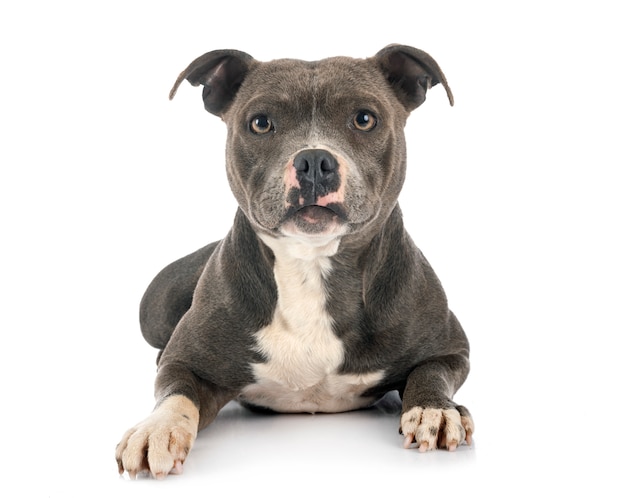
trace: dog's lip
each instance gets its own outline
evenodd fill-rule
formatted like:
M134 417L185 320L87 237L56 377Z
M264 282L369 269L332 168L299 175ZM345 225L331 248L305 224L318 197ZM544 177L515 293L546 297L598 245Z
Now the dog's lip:
M347 221L339 206L323 206L316 204L309 204L292 208L287 211L280 225L280 231L284 233L293 233L305 234L308 236L326 233L335 233L343 232L347 225Z
M337 214L334 210L326 206L322 206L315 204L305 206L301 207L296 210L295 214L305 221L312 223L319 223L317 222L328 220L329 216L334 218Z
M328 216L330 213L342 220L346 218L345 210L341 204L337 203L332 203L324 205L314 204L303 205L297 208L295 212L296 213L302 216L315 218Z
M348 229L348 224L346 219L338 214L337 209L334 209L329 206L322 206L315 204L310 204L305 206L293 207L287 213L279 227L279 231L282 235L304 237L308 239L313 238L333 236L334 237L344 235Z

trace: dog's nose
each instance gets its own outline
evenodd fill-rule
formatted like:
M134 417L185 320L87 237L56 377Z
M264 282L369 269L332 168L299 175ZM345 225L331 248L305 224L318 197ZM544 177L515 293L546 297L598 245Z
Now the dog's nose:
M333 176L338 167L338 163L335 157L329 151L322 149L308 149L302 151L297 154L294 160L294 166L299 180L305 179L314 184L319 184L323 183Z
M294 158L293 165L298 185L297 193L299 206L305 206L314 205L324 201L323 198L329 194L338 190L340 186L341 182L339 171L339 164L335 156L327 150L323 149L306 149L299 152Z

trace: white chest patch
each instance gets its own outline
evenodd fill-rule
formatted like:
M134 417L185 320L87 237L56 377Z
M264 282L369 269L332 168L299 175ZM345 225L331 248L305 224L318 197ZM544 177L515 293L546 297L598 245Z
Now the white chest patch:
M333 332L333 321L326 309L326 297L323 278L332 271L330 258L337 250L338 240L321 240L317 245L291 238L278 239L262 236L262 240L274 251L275 259L274 273L278 290L278 301L272 323L257 333L257 349L267 358L267 362L252 365L256 382L243 389L240 398L251 403L285 412L340 412L364 407L376 400L359 396L368 388L373 386L383 378L384 372L380 371L358 375L344 375L336 373L345 358L343 345Z

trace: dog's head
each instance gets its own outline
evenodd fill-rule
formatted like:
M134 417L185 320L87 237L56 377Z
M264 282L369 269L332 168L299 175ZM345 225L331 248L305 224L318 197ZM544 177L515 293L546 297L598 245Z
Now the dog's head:
M205 110L221 117L229 127L226 154L227 173L232 190L242 210L259 233L274 237L296 237L311 241L369 233L383 223L395 205L405 177L406 157L403 129L408 114L424 102L427 90L440 82L445 88L452 106L453 98L445 77L435 61L423 51L408 46L390 45L368 59L338 57L314 62L286 59L261 63L245 53L232 50L220 50L207 53L192 62L179 76L170 94L172 99L181 82L186 78L193 86L202 85Z

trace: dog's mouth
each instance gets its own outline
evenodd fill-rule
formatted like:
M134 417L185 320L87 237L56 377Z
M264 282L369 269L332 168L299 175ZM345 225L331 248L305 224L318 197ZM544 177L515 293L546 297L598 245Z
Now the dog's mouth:
M283 224L283 232L289 233L294 231L300 234L311 235L329 234L334 232L338 232L345 224L346 216L342 204L330 204L323 206L313 204L309 205L290 209Z
M339 205L329 205L325 206L315 205L310 205L297 209L295 215L299 217L304 221L314 224L322 223L344 217L344 213Z

